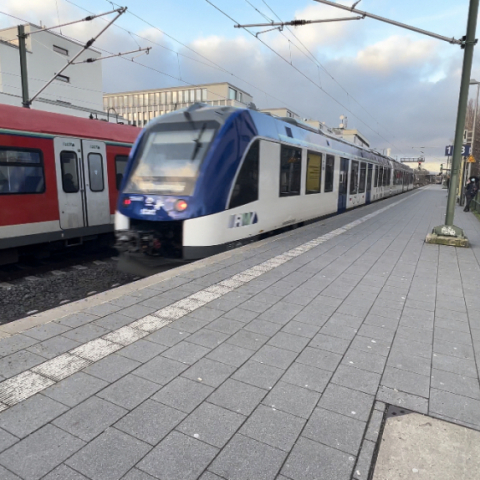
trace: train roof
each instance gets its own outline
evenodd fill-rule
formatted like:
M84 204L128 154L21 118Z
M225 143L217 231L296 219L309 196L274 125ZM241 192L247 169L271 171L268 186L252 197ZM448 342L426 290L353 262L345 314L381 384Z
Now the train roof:
M189 107L182 108L156 118L149 122L145 127L146 131L156 128L157 124L212 120L225 124L232 115L241 114L241 112L247 112L257 128L259 136L290 143L300 147L313 148L321 147L336 153L351 154L361 160L370 160L385 166L407 171L411 171L410 167L403 164L370 148L361 147L344 139L315 128L303 122L290 118L278 117L251 109L228 106L212 106L202 103L196 103Z
M7 105L0 104L0 130L10 130L56 136L68 136L84 138L89 138L113 142L133 144L142 129L133 126L110 123L105 121L87 119L79 117Z

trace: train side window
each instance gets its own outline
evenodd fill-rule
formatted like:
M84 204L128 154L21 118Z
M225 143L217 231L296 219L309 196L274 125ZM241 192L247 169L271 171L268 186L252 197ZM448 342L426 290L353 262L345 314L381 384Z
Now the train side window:
M353 195L358 193L358 177L359 165L358 161L352 161L351 169L350 188L350 194Z
M361 193L365 193L366 181L366 163L361 161L360 166L360 173L359 184L359 188L358 192Z
M300 195L301 177L301 150L296 148L284 146L282 145L281 149L280 166L280 197L298 195Z
M238 175L232 193L229 205L229 209L250 203L258 200L259 174L259 142L257 139L251 146L245 158Z
M121 185L126 167L128 160L128 156L124 155L116 155L115 159L116 181L116 186L117 190L120 190Z
M374 187L375 189L378 185L379 169L380 167L377 165L375 165L374 168L375 168L374 179Z
M4 148L0 148L0 194L32 194L45 192L45 182L42 153L40 150L11 147Z
M322 153L315 153L308 151L307 154L306 184L306 194L311 194L320 193L321 189L321 179L322 157Z
M90 186L90 190L93 192L100 192L104 190L103 160L102 156L98 153L88 153L88 163Z
M372 180L373 170L374 166L371 164L367 164L368 171L367 178L367 187L366 185L367 192L371 192L372 186Z
M326 155L325 170L325 184L324 191L325 193L329 192L333 192L334 182L334 156L332 155Z
M77 193L79 190L78 167L78 161L77 154L72 151L62 151L60 154L60 160L62 180L62 185L64 193Z

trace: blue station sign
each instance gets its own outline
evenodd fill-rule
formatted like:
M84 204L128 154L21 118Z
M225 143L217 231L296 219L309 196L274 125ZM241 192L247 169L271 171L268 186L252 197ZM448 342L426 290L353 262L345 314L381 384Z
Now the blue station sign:
M462 151L461 155L465 157L466 157L470 156L471 152L471 145L469 144L466 144L462 145ZM452 156L453 154L453 145L450 145L445 147L445 156Z

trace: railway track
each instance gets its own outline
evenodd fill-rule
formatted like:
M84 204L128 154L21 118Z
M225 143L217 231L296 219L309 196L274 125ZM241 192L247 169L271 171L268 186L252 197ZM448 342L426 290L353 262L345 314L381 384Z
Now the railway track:
M0 267L0 324L4 324L20 318L80 299L134 281L138 277L117 271L118 258L115 251L110 248L105 248L95 252L73 251L44 260L28 259L16 264Z

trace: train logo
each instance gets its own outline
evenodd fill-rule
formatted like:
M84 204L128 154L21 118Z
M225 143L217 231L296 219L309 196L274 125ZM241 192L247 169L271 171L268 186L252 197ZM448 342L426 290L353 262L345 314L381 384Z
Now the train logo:
M252 225L258 223L258 216L256 212L249 212L247 213L230 215L228 224L228 228L234 228Z
M147 197L145 200L145 206L146 208L141 209L140 213L144 215L156 215L157 211L159 211L164 205L164 203L159 199L155 200L155 199L151 197Z

